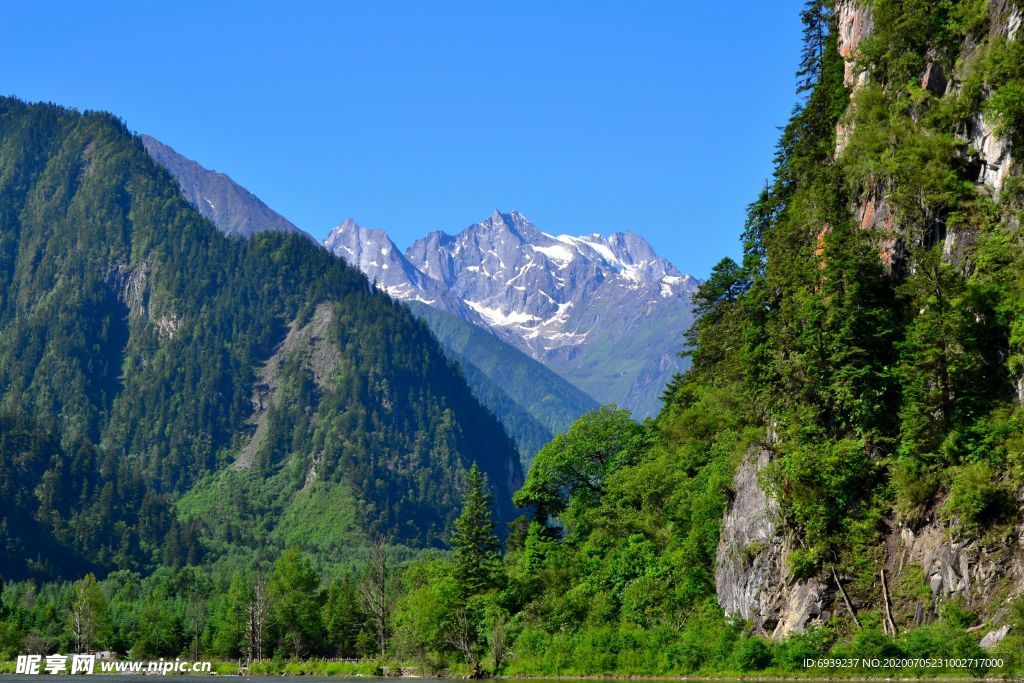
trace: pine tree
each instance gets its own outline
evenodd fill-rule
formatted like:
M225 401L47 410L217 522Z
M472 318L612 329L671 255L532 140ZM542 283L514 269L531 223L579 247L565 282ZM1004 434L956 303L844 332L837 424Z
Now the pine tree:
M500 554L501 544L494 531L495 527L491 513L491 498L485 477L474 462L467 476L462 513L456 521L451 543L454 548L456 579L464 596L479 594L497 585L500 566Z
M825 52L831 13L826 2L819 0L807 0L801 15L803 26L803 46L800 65L797 73L798 85L798 93L803 93L811 91L820 78Z

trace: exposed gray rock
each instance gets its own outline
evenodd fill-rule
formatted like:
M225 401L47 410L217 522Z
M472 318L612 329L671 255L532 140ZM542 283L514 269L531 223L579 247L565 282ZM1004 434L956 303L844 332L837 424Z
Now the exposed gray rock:
M177 153L174 149L147 135L141 135L140 139L151 157L176 178L186 199L199 213L211 221L224 233L246 237L265 231L290 232L306 234L282 216L271 209L258 198L224 174L209 170L197 163Z
M922 569L934 596L945 597L965 593L971 589L971 565L970 558L977 553L977 541L957 542L950 540L945 530L935 523L924 526L916 533L908 528L901 528L900 535L903 550L901 554L904 567L907 563L918 564Z
M1015 0L989 0L990 34L994 37L1004 37L1011 40L1017 39L1022 19L1021 10Z
M975 537L959 538L952 534L937 520L933 520L916 531L906 527L894 530L893 535L898 535L898 542L887 542L897 572L915 564L922 569L935 601L959 596L983 612L997 592L997 587L1007 579L1013 595L1024 590L1024 565L1022 557L1024 530L1018 525L1015 531L1016 542L992 546L983 544Z
M351 218L347 218L329 233L323 244L327 249L367 275L381 288L397 299L405 301L416 301L445 310L471 322L482 325L482 319L444 285L421 271L410 262L382 229L361 227Z
M733 498L723 520L716 556L716 588L719 604L725 612L751 621L756 632L780 638L790 633L802 631L809 625L827 619L827 607L832 603L832 592L827 583L817 579L795 581L789 574L787 560L789 546L780 524L777 503L761 489L758 474L769 463L769 451L762 446L750 450L734 476L733 485Z
M329 328L335 318L329 304L317 304L310 319L303 324L293 321L286 336L263 366L258 371L251 398L253 413L249 421L252 431L250 438L241 449L233 465L241 470L250 468L269 428L269 409L277 402L280 383L278 371L289 359L299 356L311 371L314 381L319 388L327 387L332 373L341 359L339 350L329 343ZM312 471L322 458L316 457L313 465L306 475L307 484L316 479L316 473ZM377 400L386 400L387 396L379 396Z
M447 286L481 316L489 330L550 368L602 403L617 402L641 416L653 415L660 405L660 392L673 374L685 367L677 354L681 349L681 335L691 322L690 297L698 283L655 254L646 241L630 232L602 236L555 236L541 231L519 212L496 212L486 220L470 226L453 236L435 232L414 243L406 253L412 263Z
M989 632L980 640L980 646L984 649L991 649L1000 643L1008 634L1011 628L1010 624L1006 624L996 629Z
M1010 172L1012 162L1009 141L997 134L995 124L979 110L974 116L968 130L968 140L971 145L978 153L981 164L979 175L977 181L995 190L1001 189Z

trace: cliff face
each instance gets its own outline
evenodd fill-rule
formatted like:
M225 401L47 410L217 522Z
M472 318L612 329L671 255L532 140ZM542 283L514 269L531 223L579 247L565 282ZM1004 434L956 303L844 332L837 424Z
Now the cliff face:
M760 446L751 449L736 472L733 482L734 497L724 517L716 559L716 589L720 606L726 611L751 622L756 632L781 637L827 619L833 590L827 583L816 578L797 580L790 576L787 559L793 541L786 536L777 502L762 490L758 475L769 464L770 449Z
M957 528L941 511L948 495L940 492L918 514L908 515L893 506L885 520L884 542L877 552L873 587L823 561L814 577L797 577L787 557L801 544L800 533L786 524L778 501L764 491L763 472L776 456L773 437L764 444L751 447L733 477L731 502L723 519L716 558L716 591L721 608L752 623L756 632L777 638L830 620L835 614L876 614L887 632L936 621L943 605L954 599L980 618L975 630L984 648L996 645L1010 630L1008 603L1024 592L1024 524L1018 511L1017 522L1001 526L996 539L990 530ZM1001 195L1019 173L1012 154L1012 140L988 106L993 89L983 86L969 97L972 73L988 46L998 41L1018 41L1022 19L1020 7L1006 0L988 2L987 36L964 38L954 60L940 58L930 46L925 53L919 83L920 92L939 101L974 102L972 112L949 130L964 176L977 195L991 199L1003 227L1012 234L1019 228L1018 220ZM940 213L915 222L901 219L893 183L880 181L851 201L850 216L859 229L870 231L889 273L914 268L907 254L941 243L942 260L963 274L974 272L976 256L972 252L981 231L976 225ZM859 0L839 0L834 6L833 28L844 68L842 79L852 102L836 126L834 158L839 164L856 134L858 92L877 85L861 51L876 27L877 4ZM1016 490L1009 505L1024 511L1024 490ZM1016 381L1017 402L1024 402L1024 378ZM818 231L819 245L829 226Z

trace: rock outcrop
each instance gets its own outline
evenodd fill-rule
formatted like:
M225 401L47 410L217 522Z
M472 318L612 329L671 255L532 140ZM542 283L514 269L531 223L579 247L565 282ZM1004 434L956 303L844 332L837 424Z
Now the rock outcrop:
M250 418L251 434L234 462L235 468L246 469L251 467L267 434L269 410L276 401L279 387L278 371L290 359L300 357L311 372L316 387L324 388L328 386L331 374L337 367L341 357L339 350L330 344L328 340L330 326L335 320L330 304L318 304L309 320L303 323L294 320L285 337L265 364L259 369L251 398L253 412ZM316 478L315 468L321 458L317 457L306 475L308 483Z
M786 558L794 543L781 525L778 503L762 489L757 474L769 464L771 447L752 447L734 475L732 500L723 519L716 559L716 588L720 606L728 613L750 621L757 632L778 637L828 620L834 613L847 610L837 584L843 582L854 609L882 616L883 604L890 601L894 622L902 627L926 623L937 618L943 604L955 599L983 618L977 632L984 648L995 647L1009 632L1007 603L1024 595L1024 524L1020 520L1002 540L962 534L944 525L937 504L914 526L901 524L895 511L877 559L884 571L871 586L861 577L855 589L849 576L835 575L827 564L817 577L797 582L788 570ZM943 214L911 225L901 224L900 213L883 182L866 190L850 208L861 229L875 234L883 262L891 269L899 266L913 249L941 245L945 261L958 267L969 268L969 258L977 233L970 225L947 226ZM958 131L966 159L977 164L976 188L981 193L996 195L1015 171L1008 138L1001 136L995 123L980 110ZM853 96L872 76L858 60L859 49L874 26L870 3L860 0L837 0L838 48L845 61L844 83ZM935 97L956 97L979 44L973 37L962 46L955 64L944 63L933 49L926 53L919 86ZM1022 15L1015 1L991 0L988 7L990 37L1019 40ZM835 158L839 158L854 133L847 119L837 127ZM1024 403L1024 375L1017 382L1018 399ZM1023 490L1017 496L1017 508L1024 510ZM828 225L818 228L819 244L828 230ZM883 598L881 581L884 576L886 594Z
M809 625L826 621L830 615L828 611L833 599L832 590L826 582L818 579L796 580L790 573L787 561L790 545L779 518L778 504L762 489L758 474L769 464L770 451L762 445L751 448L735 474L732 487L733 497L723 520L716 556L716 588L719 604L725 612L751 622L756 632L779 638L793 632L803 631Z
M844 70L844 82L847 87L852 89L866 81L868 74L857 65L858 48L863 41L871 32L873 26L870 5L862 1L854 0L839 0L835 7L838 29L838 49L845 61Z
M716 557L716 594L724 612L751 622L755 632L778 638L828 621L834 612L846 609L827 568L816 577L798 580L793 577L786 562L793 543L780 522L778 503L762 489L758 474L768 465L771 455L767 447L752 447L734 475L732 487L733 496L722 522ZM956 598L995 627L986 637L992 646L1008 633L1004 623L1008 603L1024 593L1024 524L1019 523L1005 543L984 543L974 536L960 538L944 526L933 513L929 522L917 528L897 525L888 533L881 556L890 592L911 571L910 582L925 580L930 598L903 596L894 607L899 622L921 624L935 620L942 604ZM857 609L879 610L881 592L876 595L852 595Z

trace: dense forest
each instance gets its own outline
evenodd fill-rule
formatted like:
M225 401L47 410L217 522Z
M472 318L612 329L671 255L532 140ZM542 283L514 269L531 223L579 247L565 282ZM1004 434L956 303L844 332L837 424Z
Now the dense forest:
M721 260L694 299L700 320L685 334L693 366L668 386L660 415L641 424L613 405L591 412L540 450L514 500L525 513L510 524L502 545L487 480L501 474L469 470L446 551L403 557L373 542L357 566L329 566L294 548L220 572L192 557L143 575L127 570L61 583L8 582L0 599L0 651L67 647L78 639L67 615L84 610L96 626L89 646L149 656L191 653L280 661L316 655L418 664L428 671L517 674L669 674L733 671L797 672L814 657L997 658L1003 666L964 668L911 663L899 673L1001 674L1024 671L1024 598L1019 574L1024 449L1020 403L1024 357L1024 252L1020 230L1024 185L1013 170L1024 122L1024 44L1015 36L1021 12L1003 0L808 0L803 11L804 38L795 109L778 142L773 177L749 209L741 261ZM5 391L22 397L5 418L13 437L1 462L39 471L29 488L10 475L0 483L26 503L6 522L74 533L88 509L35 454L60 449L61 472L126 461L110 441L111 426L92 433L90 425L133 425L116 398L62 408L61 390L87 376L96 397L116 396L116 372L82 350L125 338L115 324L86 326L53 357L17 317L0 338L26 328L9 354L16 360L39 348L32 363L0 362ZM740 500L739 472L753 457L766 461L755 477L777 510L777 532L736 549L744 572L783 547L781 574L765 579L764 591L818 586L821 608L797 628L725 611L720 603L724 517ZM943 554L973 549L962 563L990 566L983 577L969 566L961 586L939 581L912 551L917 539L935 537ZM95 373L66 373L43 388L7 369L73 361L99 363ZM46 306L48 287L28 297L6 297L0 310ZM314 390L300 366L281 371L295 396ZM160 472L165 452L131 449L143 471ZM2 136L20 154L37 158L32 136ZM199 517L183 514L174 522L186 546ZM158 478L169 491L190 464L176 463ZM283 410L278 419L302 435L302 412ZM983 650L981 637L1000 625L1005 637ZM276 238L235 249L283 249ZM1007 159L990 154L993 139L1006 143ZM3 170L9 188L28 185ZM277 463L287 446L259 462ZM862 33L853 45L848 20Z
M425 325L368 283L366 278L301 235L261 234L248 239L226 237L184 201L176 182L148 156L141 143L113 116L0 98L0 423L0 567L5 578L39 577L190 564L223 552L222 536L210 523L234 516L249 527L292 511L299 525L319 526L333 505L290 507L314 486L320 501L350 507L360 531L416 546L442 545L457 511L458 493L470 465L477 461L489 475L502 516L511 517L511 494L522 478L514 445L494 417L473 399L458 368L448 361ZM216 519L178 509L181 494L221 483L236 491L274 489L268 510L252 495L232 507L230 496L214 495L221 506Z

